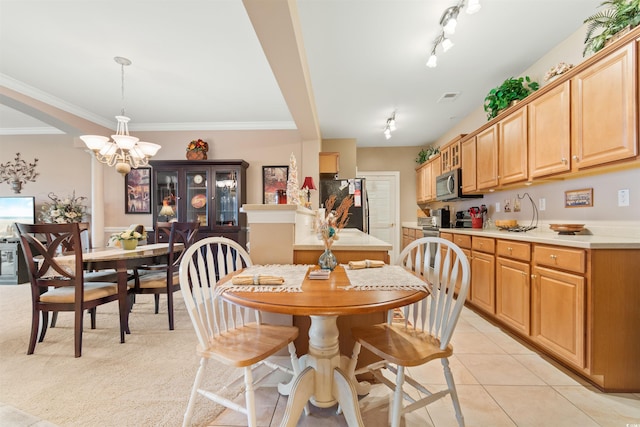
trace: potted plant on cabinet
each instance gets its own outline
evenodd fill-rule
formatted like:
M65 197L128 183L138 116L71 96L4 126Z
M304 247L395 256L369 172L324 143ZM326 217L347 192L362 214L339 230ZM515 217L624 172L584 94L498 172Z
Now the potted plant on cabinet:
M531 81L529 76L515 78L508 78L499 86L490 90L488 94L485 98L484 109L489 120L497 116L500 111L509 107L511 102L523 99L539 88L539 83Z
M633 28L640 24L640 0L606 0L599 6L609 6L604 10L602 10L585 19L583 23L588 24L584 44L583 56L590 52L594 53L602 49L611 40L615 40L615 36L625 30ZM600 33L596 34L597 30L602 30Z
M430 158L435 155L439 153L439 148L435 147L428 147L425 149L420 149L422 150L418 153L418 157L415 159L416 163L421 164L425 163Z

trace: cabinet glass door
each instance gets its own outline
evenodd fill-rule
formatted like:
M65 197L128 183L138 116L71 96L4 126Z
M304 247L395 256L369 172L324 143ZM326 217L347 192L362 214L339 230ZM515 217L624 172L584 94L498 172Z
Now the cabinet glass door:
M222 170L215 170L214 175L216 190L215 204L216 222L216 226L238 226L238 197L237 188L238 180L236 171Z
M199 170L191 171L186 172L186 212L185 221L190 222L198 221L201 227L209 227L209 210L208 204L210 197L207 185L208 183L206 170Z
M159 222L167 222L178 218L178 208L177 201L179 196L178 191L178 171L158 171L156 176L154 204L154 215Z

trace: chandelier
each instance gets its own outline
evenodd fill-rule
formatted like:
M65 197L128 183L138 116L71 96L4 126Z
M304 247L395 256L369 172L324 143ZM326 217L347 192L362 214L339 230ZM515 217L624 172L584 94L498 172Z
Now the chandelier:
M437 65L437 60L436 49L440 44L444 52L447 52L454 44L447 36L455 33L459 11L465 6L465 0L461 0L454 6L448 7L443 13L440 19L439 24L441 28L440 32L433 42L431 53L427 62L426 66L430 68L435 68ZM477 12L481 9L480 0L468 0L468 4L466 10L467 14L473 14Z
M130 172L131 168L136 168L148 165L149 159L155 155L161 147L160 145L148 142L139 141L138 137L129 136L128 125L130 118L125 115L124 100L124 66L128 66L132 64L129 59L121 57L115 57L114 59L121 67L121 82L122 104L121 115L115 116L117 123L116 135L111 135L112 142L108 137L96 135L85 135L80 137L87 147L92 150L97 160L111 167L115 167L116 171L122 174L123 176Z

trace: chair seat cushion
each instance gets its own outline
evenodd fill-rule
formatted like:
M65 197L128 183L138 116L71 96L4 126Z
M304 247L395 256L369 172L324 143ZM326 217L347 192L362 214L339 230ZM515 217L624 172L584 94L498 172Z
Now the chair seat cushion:
M113 283L101 282L93 282L89 283L85 283L84 294L84 301L89 301L103 298L117 294L117 285ZM73 303L75 300L75 288L70 286L68 287L61 287L49 290L40 296L40 301L47 303Z
M453 354L453 348L450 343L444 351L440 349L440 340L433 336L410 327L384 324L379 324L371 326L357 327L352 329L352 335L355 340L375 354L389 362L403 366L417 366L435 359L448 357Z
M203 348L198 344L197 353L202 357L212 358L232 366L239 367L249 366L274 354L281 349L285 347L298 336L298 328L294 326L289 326L249 323L242 327L225 331L224 334L215 336L209 347Z
M166 288L167 284L166 276L166 272L152 273L143 275L139 277L140 288ZM173 285L179 285L179 272L174 272L173 277ZM134 286L131 284L130 288Z

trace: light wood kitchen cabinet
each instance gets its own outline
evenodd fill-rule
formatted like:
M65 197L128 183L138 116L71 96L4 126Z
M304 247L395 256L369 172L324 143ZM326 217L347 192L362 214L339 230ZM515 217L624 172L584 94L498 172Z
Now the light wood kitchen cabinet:
M472 251L471 254L471 280L472 284L470 296L470 300L473 305L491 314L495 314L495 267L494 244L494 239L473 236L471 240Z
M438 155L420 166L416 171L416 198L418 203L427 203L436 199L436 177L440 175L441 171L440 166L440 156Z
M509 184L528 180L528 128L527 113L528 105L524 107L514 112L498 122L498 181L500 185Z
M530 331L530 247L529 243L524 243L498 239L496 252L498 256L496 260L496 317L519 332L528 335Z
M476 135L476 185L478 190L486 190L494 188L498 186L498 126L495 124Z
M570 82L566 81L528 104L529 172L529 179L532 179L570 171L571 138L570 127Z
M638 153L638 124L637 61L636 42L631 42L585 69L571 80L572 88L571 124L572 128L572 169L576 170L635 157Z
M476 138L475 136L466 140L461 143L461 155L462 177L462 190L464 194L471 194L476 192L477 188L477 174L476 169L477 165L476 146Z
M421 230L416 229L408 227L403 227L402 230L402 249L403 249L409 244L418 238L424 237L423 236L423 234Z
M339 152L319 152L319 173L330 173L335 174L339 173Z
M445 173L450 171L461 167L461 139L467 134L461 134L452 140L441 147L440 152L440 163L441 173Z
M531 335L536 342L566 360L581 368L585 366L585 359L584 355L585 347L585 279L581 276L539 266L535 266L533 270L532 311L532 328Z

